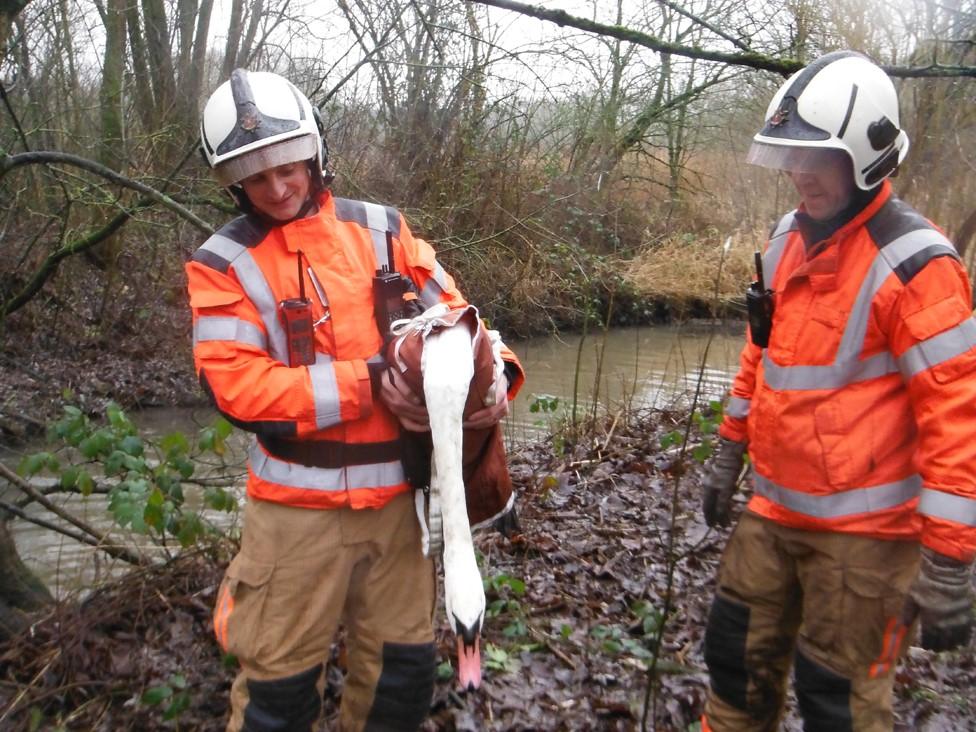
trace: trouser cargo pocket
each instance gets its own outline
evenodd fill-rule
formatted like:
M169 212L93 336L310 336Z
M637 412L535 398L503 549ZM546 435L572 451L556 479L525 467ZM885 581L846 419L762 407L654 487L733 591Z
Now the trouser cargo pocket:
M253 657L256 651L254 646L262 636L257 632L267 598L269 584L275 565L254 560L242 554L238 554L229 565L220 587L213 620L215 636L221 648L226 652L245 658Z

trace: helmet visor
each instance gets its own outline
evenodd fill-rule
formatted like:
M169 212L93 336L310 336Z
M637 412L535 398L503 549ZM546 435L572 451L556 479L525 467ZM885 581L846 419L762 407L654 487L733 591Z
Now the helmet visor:
M763 167L789 172L799 172L814 173L847 157L845 152L834 148L789 146L785 145L773 145L760 142L753 142L746 156L746 162Z
M222 186L229 186L257 173L282 165L315 158L317 153L318 138L308 134L254 150L216 165L215 174Z

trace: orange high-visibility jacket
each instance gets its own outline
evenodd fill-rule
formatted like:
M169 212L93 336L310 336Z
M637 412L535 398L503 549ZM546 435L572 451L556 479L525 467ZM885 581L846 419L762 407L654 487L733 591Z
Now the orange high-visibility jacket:
M748 443L755 488L747 508L760 515L795 528L846 532L885 539L917 539L938 552L968 562L976 553L976 323L973 319L969 280L954 248L938 229L893 194L887 180L874 200L852 220L835 232L810 260L793 211L785 216L773 231L763 258L766 284L775 291L773 325L768 348L761 349L747 340L720 430L721 436Z
M392 240L395 269L411 279L425 307L444 302L454 309L467 304L427 243L413 236L398 210L375 204L336 198L327 192L320 197L318 214L273 227L254 215L234 219L206 241L186 266L193 319L194 357L199 378L221 412L236 425L257 435L249 450L247 492L251 497L305 508L380 507L408 488L402 468L398 421L372 393L367 362L380 362L383 340L374 318L372 281L377 269L388 262L388 240ZM279 302L299 296L299 251L303 252L302 268L315 326L315 364L289 368L286 335L279 313ZM513 397L524 379L516 357L505 348L503 356L518 372L508 394Z

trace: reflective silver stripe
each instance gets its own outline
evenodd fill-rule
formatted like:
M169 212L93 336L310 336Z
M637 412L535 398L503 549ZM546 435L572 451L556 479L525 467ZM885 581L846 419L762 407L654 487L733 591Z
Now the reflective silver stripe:
M333 362L334 358L330 354L326 354L316 350L315 355L315 364L328 364Z
M263 350L267 351L267 341L264 334L259 327L248 321L243 319L231 317L200 316L194 324L193 329L193 342L194 348L199 342L214 341L230 341L255 346Z
M242 252L246 251L246 247L220 234L214 234L199 248L212 253L229 262L233 262Z
M852 383L880 377L898 371L891 353L883 352L864 360L855 360L840 364L824 366L778 366L764 349L763 353L764 381L775 390L797 390L838 389Z
M447 289L446 275L440 263L435 261L435 268L429 279L428 279L420 293L420 298L424 305L429 308L441 302L441 296Z
M925 515L946 520L965 525L976 527L976 499L951 494L928 488L923 488L918 508L918 512Z
M393 272L394 263L389 262L386 234L388 230L388 222L386 208L375 203L361 202L365 209L367 226L370 231L377 263L377 269L385 265Z
M893 269L922 250L931 246L940 246L951 252L956 253L955 248L949 240L937 230L926 228L911 231L895 239L881 249L882 255L890 262Z
M815 518L828 519L879 511L897 506L918 496L921 490L921 477L916 473L902 480L874 486L850 489L827 495L814 495L781 486L755 472L754 479L756 493L792 511Z
M794 211L787 214L781 219L770 238L766 251L763 255L764 285L771 290L780 261L788 240L788 235L792 229L795 221Z
M744 419L748 416L751 404L751 400L732 396L730 396L724 409L724 413L732 418Z
M880 353L866 359L861 359L874 297L896 268L934 241L931 229L910 231L879 251L862 282L847 320L834 363L820 366L780 366L770 358L767 350L763 351L764 379L775 390L799 390L838 389L852 383L880 377L899 371L901 366L889 352Z
M272 290L260 268L254 260L249 251L244 251L231 264L251 303L256 307L268 334L269 352L272 357L283 363L288 363L287 341L284 329L278 316L276 299Z
M931 368L962 354L976 346L976 320L969 318L955 327L934 336L908 349L898 360L898 365L906 381L922 371Z
M288 361L285 333L277 315L277 303L264 275L253 259L249 250L242 245L224 236L218 234L210 237L201 248L219 256L229 262L235 271L245 293L258 311L268 335L268 351L272 357L284 363Z
M350 490L360 488L382 488L395 486L404 482L404 475L402 465L399 461L352 466L334 469L310 467L281 460L270 456L254 440L249 451L250 466L253 473L260 479L288 487L327 492Z
M341 410L338 385L334 363L316 363L308 367L311 380L315 409L316 425L318 429L323 429L341 422Z

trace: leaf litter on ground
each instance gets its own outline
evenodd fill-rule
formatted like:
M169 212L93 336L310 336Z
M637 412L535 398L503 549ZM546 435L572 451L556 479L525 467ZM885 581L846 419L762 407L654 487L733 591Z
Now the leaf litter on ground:
M463 693L454 688L453 639L439 609L436 638L441 665L426 732L477 730L696 730L708 686L702 644L719 560L728 532L707 529L699 516L701 466L674 446L661 450L660 437L681 427L679 414L647 411L596 437L560 441L561 451L543 442L514 449L509 459L517 492L521 532L507 538L489 530L475 535L489 602L483 641L484 682L478 691ZM224 729L234 662L222 655L212 636L210 611L229 552L214 550L189 552L164 566L140 571L98 589L81 601L63 601L35 622L30 633L0 645L0 727L17 729L152 730L190 729L206 732ZM970 648L940 656L913 648L896 673L896 731L976 730L976 653ZM334 729L341 689L344 653L341 632L327 666L321 729ZM802 729L791 694L782 728L789 732ZM663 618L664 626L659 645L654 643ZM746 496L736 498L740 511Z

